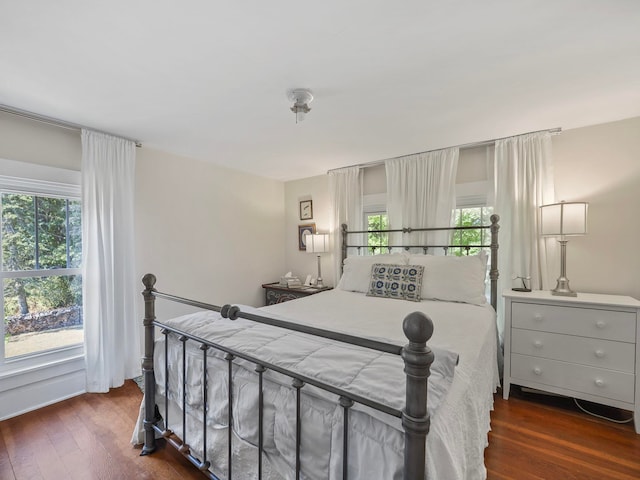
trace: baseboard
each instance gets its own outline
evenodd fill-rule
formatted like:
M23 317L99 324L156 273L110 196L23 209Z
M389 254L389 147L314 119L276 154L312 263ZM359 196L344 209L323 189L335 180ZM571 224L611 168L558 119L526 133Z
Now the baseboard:
M0 420L11 418L58 402L76 396L85 392L86 379L84 368L78 370L65 372L36 382L21 385L0 392Z
M83 390L72 393L66 396L61 397L54 399L48 399L45 403L41 403L36 405L31 405L23 410L15 411L10 412L7 416L0 416L0 421L19 416L26 413L57 403L82 394L87 392L84 389Z

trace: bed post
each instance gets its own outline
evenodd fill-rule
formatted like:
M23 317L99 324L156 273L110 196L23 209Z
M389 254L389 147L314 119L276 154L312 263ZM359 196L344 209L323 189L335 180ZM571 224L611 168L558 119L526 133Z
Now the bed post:
M404 480L421 480L425 479L426 459L426 438L430 425L430 419L427 409L427 383L430 372L430 367L435 357L426 344L433 334L433 324L430 318L421 312L413 312L405 317L403 324L403 330L409 342L402 350L402 357L405 363L406 383L406 402L402 417L402 424L405 432L404 461Z
M341 227L341 255L340 270L340 274L344 273L343 272L344 262L347 256L347 224L342 224Z
M491 253L491 261L489 274L491 287L491 304L496 312L497 310L497 300L498 294L497 287L497 283L499 275L498 266L498 233L500 227L498 223L500 219L499 215L495 214L490 216L491 226L490 225L491 241L490 247Z
M153 293L155 290L156 277L152 274L145 274L142 281L146 289L142 292L144 298L145 306L145 315L143 323L144 327L145 349L142 364L142 370L144 377L144 407L145 411L144 422L145 439L143 448L140 455L146 455L152 453L155 449L155 433L153 426L155 419L155 382L153 361L154 359L154 327L153 323L155 319L155 297Z

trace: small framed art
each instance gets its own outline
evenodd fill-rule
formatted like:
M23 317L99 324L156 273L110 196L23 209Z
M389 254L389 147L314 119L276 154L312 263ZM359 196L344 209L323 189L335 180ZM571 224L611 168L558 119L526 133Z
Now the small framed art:
M305 235L312 234L316 233L316 229L315 222L311 224L299 225L298 228L299 246L299 250L306 251L306 242Z
M300 220L309 220L313 218L313 211L312 200L304 200L299 202L299 207L300 211L299 214Z

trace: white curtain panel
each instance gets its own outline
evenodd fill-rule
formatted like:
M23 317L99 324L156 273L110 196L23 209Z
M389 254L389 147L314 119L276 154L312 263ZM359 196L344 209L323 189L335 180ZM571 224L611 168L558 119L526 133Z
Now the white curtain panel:
M87 392L107 392L109 388L121 386L125 379L139 375L141 353L139 332L140 328L135 309L137 294L135 277L134 240L134 200L135 144L131 141L91 131L82 130L82 212L83 234L83 293Z
M363 210L363 174L360 167L349 167L329 172L329 184L332 209L331 225L332 229L332 248L334 263L334 285L337 285L341 275L341 249L342 245L341 224L347 224L349 230L363 230L364 217ZM367 240L365 236L359 239L354 235L349 237L349 242L361 244Z
M456 204L455 184L460 148L454 147L441 150L417 154L385 161L387 185L387 211L390 228L394 229L405 228L447 227L451 225L453 212ZM411 234L408 241L414 244L449 244L449 233ZM394 234L390 243L397 245L402 243L402 234ZM435 250L428 253L441 254L443 250Z
M500 251L499 258L500 277L498 283L498 292L522 284L513 280L517 276L531 277L531 285L533 289L549 289L549 281L547 264L548 248L545 240L538 233L538 206L554 202L554 192L551 136L549 132L538 132L495 141L495 211L500 217L499 247ZM498 326L501 339L504 327L503 303L500 297L498 312Z

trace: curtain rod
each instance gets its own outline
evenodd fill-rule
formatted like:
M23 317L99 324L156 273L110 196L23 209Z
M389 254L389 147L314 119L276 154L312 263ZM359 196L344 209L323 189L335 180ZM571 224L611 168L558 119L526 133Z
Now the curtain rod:
M397 156L386 159L362 163L339 168L329 169L327 173L345 168L350 168L355 167L362 168L366 168L383 165L385 161L397 159L406 157L416 155L442 150L444 148L439 148L430 150ZM513 137L511 136L507 136L488 140L463 144L456 146L461 149L467 149L494 144L497 141ZM548 132L553 135L561 134L562 130L560 126L555 128L547 129L529 132L513 136L518 136L543 132ZM447 149L452 147L443 147Z
M137 147L142 147L142 143L138 140L125 137L78 124L38 114L6 105L0 103L0 111L14 115L19 116L43 123L72 130L81 131L82 129L86 129L105 134L121 138L134 142Z

